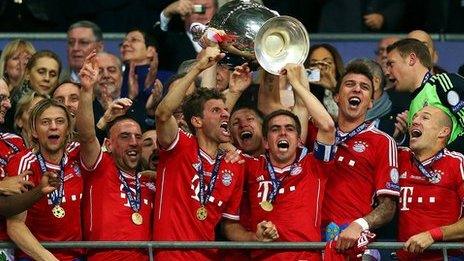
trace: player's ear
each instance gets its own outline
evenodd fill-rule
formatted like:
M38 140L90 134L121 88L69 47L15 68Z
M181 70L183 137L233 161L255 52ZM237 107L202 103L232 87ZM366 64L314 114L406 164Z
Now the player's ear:
M202 127L202 121L200 117L194 116L191 119L191 123L195 128L199 128Z
M443 126L438 135L439 138L446 138L450 136L451 132L451 128L446 126L444 128Z
M109 139L105 138L103 143L105 147L107 152L111 153L112 151L111 141Z

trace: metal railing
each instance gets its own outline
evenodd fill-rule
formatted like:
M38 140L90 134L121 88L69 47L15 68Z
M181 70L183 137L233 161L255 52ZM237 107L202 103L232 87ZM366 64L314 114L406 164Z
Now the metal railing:
M67 241L65 242L42 242L43 246L48 249L69 248L104 249L111 249L144 248L148 250L150 260L153 260L153 250L156 249L258 249L313 250L323 250L325 247L325 242L272 242L268 243L254 242L228 242L194 241ZM447 253L448 250L464 249L464 244L461 242L450 242L446 243L434 243L427 250L442 250L443 254L443 260L448 260ZM374 242L368 245L368 249L395 250L403 248L404 243L400 242ZM16 245L10 242L0 242L0 248L17 248Z

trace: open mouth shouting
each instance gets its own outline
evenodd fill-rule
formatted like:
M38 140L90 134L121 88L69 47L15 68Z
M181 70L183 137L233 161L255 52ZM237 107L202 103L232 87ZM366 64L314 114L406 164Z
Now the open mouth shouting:
M240 138L242 141L246 141L250 140L253 136L253 133L250 131L242 131L240 134Z
M422 131L417 128L413 128L410 132L410 137L411 141L415 140L422 136Z
M48 136L48 140L49 140L51 144L56 144L60 142L60 135L56 134L52 134Z
M230 136L228 121L222 121L220 125L221 133L226 136Z
M278 150L281 152L285 152L288 151L290 145L288 141L283 139L281 141L280 139L277 143Z
M348 102L350 106L350 108L356 108L360 105L361 101L362 100L358 97L352 97L348 99Z

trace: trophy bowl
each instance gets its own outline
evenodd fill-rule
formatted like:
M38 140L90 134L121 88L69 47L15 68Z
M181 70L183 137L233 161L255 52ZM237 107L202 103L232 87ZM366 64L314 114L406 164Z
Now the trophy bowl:
M226 3L222 6L212 18L207 27L199 29L192 29L193 38L199 40L209 28L213 28L217 30L222 30L227 36L228 41L218 42L220 48L226 55L221 62L233 67L247 62L252 69L259 65L268 72L274 74L279 74L280 70L288 63L293 63L302 64L305 60L309 50L309 39L308 34L304 26L296 19L289 16L279 16L278 13L256 2L244 0L237 0Z

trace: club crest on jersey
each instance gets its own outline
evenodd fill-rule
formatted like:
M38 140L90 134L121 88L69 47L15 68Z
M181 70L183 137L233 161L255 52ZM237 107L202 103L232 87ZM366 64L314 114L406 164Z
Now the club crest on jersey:
M295 176L300 174L302 171L302 166L301 168L300 164L299 164L293 168L290 174L291 176Z
M353 148L354 151L360 153L364 152L368 146L368 144L366 142L362 141L355 141L355 142L352 148Z
M390 172L390 178L393 183L398 183L399 181L399 174L397 169L396 168L392 168Z
M438 184L440 182L443 175L443 172L440 170L432 170L431 172L432 176L429 180L430 183L434 184Z
M223 185L225 186L229 186L232 182L232 172L229 170L224 170L223 169L222 174L221 180Z
M398 178L403 179L407 178L407 171L404 171L400 176L400 177Z

